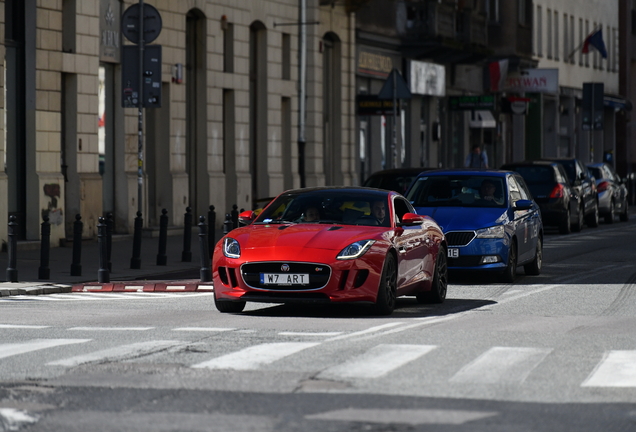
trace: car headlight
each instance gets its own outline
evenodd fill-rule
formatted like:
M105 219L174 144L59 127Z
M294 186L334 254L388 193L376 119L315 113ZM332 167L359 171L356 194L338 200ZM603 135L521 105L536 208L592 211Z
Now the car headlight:
M239 242L232 238L228 237L224 239L223 248L223 252L226 257L233 258L240 258L241 253L240 248Z
M375 240L362 240L353 243L344 248L337 256L336 259L343 260L359 258L361 256L375 243Z
M505 230L503 225L498 225L492 227L481 229L476 231L476 238L504 238Z

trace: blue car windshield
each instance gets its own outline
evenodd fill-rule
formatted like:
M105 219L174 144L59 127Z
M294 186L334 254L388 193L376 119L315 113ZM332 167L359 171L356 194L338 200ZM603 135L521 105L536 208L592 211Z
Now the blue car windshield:
M450 174L448 175L422 176L417 179L408 192L406 198L416 207L438 207L442 206L455 207L489 207L502 208L507 206L507 195L504 177L480 175Z

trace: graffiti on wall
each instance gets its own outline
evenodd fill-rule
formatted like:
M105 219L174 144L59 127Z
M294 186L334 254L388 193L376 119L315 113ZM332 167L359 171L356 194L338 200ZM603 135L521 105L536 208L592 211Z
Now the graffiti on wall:
M63 222L63 212L61 208L58 208L58 200L60 197L60 185L56 183L54 184L45 184L43 188L45 196L49 197L50 199L47 205L47 208L42 209L42 215L43 219L48 216L49 222L53 225L61 225Z

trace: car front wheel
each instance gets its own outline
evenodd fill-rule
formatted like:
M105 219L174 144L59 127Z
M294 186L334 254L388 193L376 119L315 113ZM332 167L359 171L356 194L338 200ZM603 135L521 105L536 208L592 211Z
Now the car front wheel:
M524 270L527 275L538 275L541 273L542 263L542 241L541 237L537 237L537 246L535 254L534 260L528 264L524 265Z
M614 201L611 201L610 204L610 209L608 214L606 215L605 216L605 222L608 224L613 224L615 220L615 206Z
M506 283L513 283L516 277L517 261L517 245L515 240L513 240L509 250L507 267L506 268L501 276L501 280Z
M397 289L397 267L395 259L393 255L389 253L387 256L384 264L375 305L375 310L378 315L389 315L393 312L396 303Z
M222 313L238 313L242 312L246 305L246 302L242 301L229 301L217 300L215 294L215 305L218 311Z

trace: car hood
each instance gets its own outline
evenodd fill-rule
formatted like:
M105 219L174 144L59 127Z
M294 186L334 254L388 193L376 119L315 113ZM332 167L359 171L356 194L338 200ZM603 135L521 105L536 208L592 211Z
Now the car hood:
M296 225L253 225L230 232L228 236L236 239L239 243L242 250L269 249L274 250L278 248L302 250L307 249L317 249L339 251L350 244L358 240L382 238L386 228L382 229L365 227L317 224L298 224Z
M444 233L451 231L462 230L474 230L493 226L508 222L509 218L505 208L479 208L457 207L416 207L416 212L421 215L427 215L433 218L440 226Z

